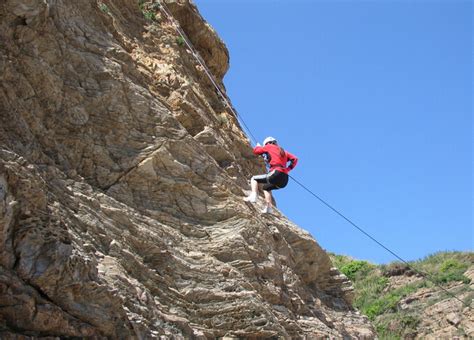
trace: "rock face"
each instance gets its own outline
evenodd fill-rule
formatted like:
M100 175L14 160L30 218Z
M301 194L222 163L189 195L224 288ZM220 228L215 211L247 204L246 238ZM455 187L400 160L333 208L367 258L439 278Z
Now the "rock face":
M5 0L0 5L0 338L34 337L187 338L212 338L224 336L301 338L306 337L339 337L374 338L374 332L368 320L350 307L352 288L311 236L280 215L264 216L242 201L251 174L263 171L235 117L228 111L190 51L182 44L173 26L156 3L125 0L106 1L26 0ZM167 1L167 5L220 83L228 67L228 52L219 38L189 1Z
M472 281L469 284L458 281L454 281L449 283L444 286L445 292L437 287L424 287L417 290L403 298L399 303L399 311L398 315L404 314L417 316L417 321L410 333L412 334L404 334L405 338L420 339L451 339L460 338L471 339L474 335L474 313L471 307L473 303L474 289L474 265L463 274ZM391 289L422 281L422 277L410 275L410 273L402 273L395 276L391 276L389 285L386 289ZM388 324L388 328L395 328L400 327L400 320L392 320ZM383 320L385 316L379 318ZM474 258L473 254L469 257ZM452 294L448 295L446 291Z

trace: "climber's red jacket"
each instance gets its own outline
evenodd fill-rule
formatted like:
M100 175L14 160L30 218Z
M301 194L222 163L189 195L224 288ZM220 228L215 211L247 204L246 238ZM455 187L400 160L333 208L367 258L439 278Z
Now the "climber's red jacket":
M256 146L253 150L254 154L258 155L267 154L267 161L270 166L270 171L276 170L287 174L295 167L298 161L298 158L277 145L268 143L264 146ZM291 163L287 166L288 161Z

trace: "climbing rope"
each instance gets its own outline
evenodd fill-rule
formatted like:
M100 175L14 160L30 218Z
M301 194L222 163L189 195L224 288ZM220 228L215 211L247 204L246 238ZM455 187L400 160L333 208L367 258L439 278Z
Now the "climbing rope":
M350 224L356 228L362 233L377 244L390 253L403 263L409 268L425 279L431 282L444 291L449 295L457 300L467 307L471 308L469 305L460 299L455 295L443 287L430 277L430 275L419 270L413 267L405 260L376 239L351 220L336 209L331 205L300 182L290 175L288 176L293 180L309 193Z
M164 1L160 0L159 2L160 4L159 8L165 15L175 28L177 32L181 37L186 45L192 53L195 58L204 71L207 76L228 108L233 113L237 120L240 120L243 125L254 142L257 143L257 139L255 137L252 133L250 129L242 118L230 103L230 101L210 71L198 52L194 47L189 39L178 23L170 13L165 4Z
M243 118L232 106L228 97L224 93L205 63L200 56L178 23L170 13L167 8L163 0L160 0L160 9L172 23L178 33L182 38L187 46L191 51L193 55L205 72L211 82L229 109L239 121L240 120L250 136L256 144L257 140ZM291 175L288 176L305 190L338 215L366 236L406 265L409 268L425 279L431 282L450 296L462 303L466 307L471 308L470 304L468 304L460 299L455 295L431 278L429 274L423 272L413 267L409 263L396 253L390 249L355 223L324 200Z

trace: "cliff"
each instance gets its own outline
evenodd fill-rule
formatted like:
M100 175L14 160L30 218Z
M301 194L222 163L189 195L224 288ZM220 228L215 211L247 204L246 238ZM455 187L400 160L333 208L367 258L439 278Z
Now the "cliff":
M313 238L279 213L261 216L254 207L243 202L251 175L263 170L237 120L222 101L203 70L177 34L173 23L165 17L158 3L124 0L107 1L5 0L0 7L0 337L8 339L52 337L169 338L264 337L281 336L285 338L326 337L374 338L374 331L367 318L351 308L352 287ZM229 66L228 50L190 1L166 1L168 7L220 84Z

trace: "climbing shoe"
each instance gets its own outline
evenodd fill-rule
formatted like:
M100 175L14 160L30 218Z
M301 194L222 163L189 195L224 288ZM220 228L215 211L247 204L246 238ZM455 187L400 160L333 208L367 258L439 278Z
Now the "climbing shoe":
M269 214L273 213L273 208L269 206L265 206L265 208L260 212L264 214Z
M254 203L258 202L257 201L257 194L255 193L251 193L250 195L244 198L244 201Z

